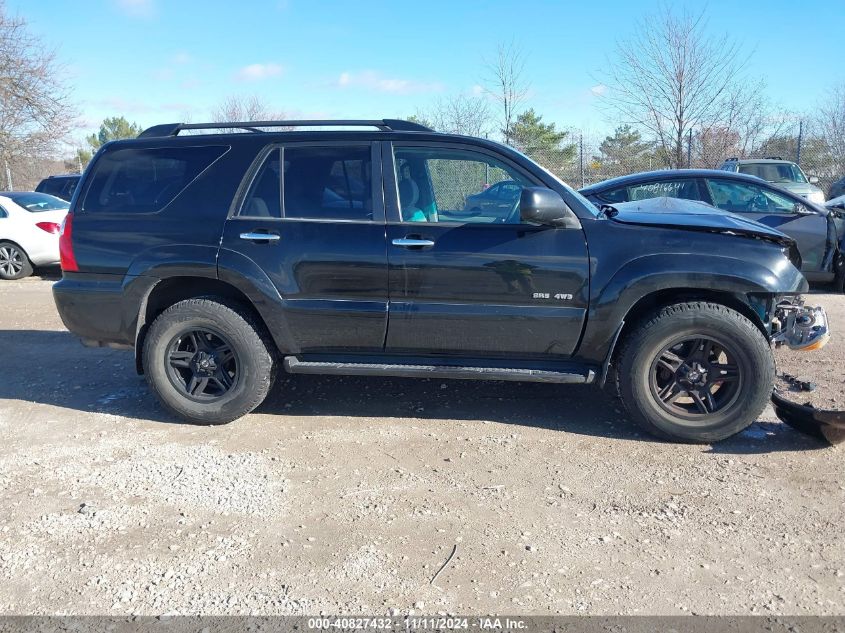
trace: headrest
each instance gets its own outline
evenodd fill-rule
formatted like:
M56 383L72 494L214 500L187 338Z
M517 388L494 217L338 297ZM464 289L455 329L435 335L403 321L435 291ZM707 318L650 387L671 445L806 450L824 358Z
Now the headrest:
M419 199L419 188L413 180L406 178L398 182L398 188L401 209L405 209L416 206Z

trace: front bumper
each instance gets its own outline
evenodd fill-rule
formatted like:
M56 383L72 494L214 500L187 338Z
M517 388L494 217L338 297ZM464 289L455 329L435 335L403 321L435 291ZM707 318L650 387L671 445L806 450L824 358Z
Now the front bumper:
M798 404L785 399L775 390L771 398L775 412L779 419L801 432L827 441L832 444L836 444L845 441L845 411L817 409L813 406Z
M806 307L801 300L781 302L777 307L773 321L772 342L775 346L786 345L792 350L803 351L811 351L820 349L826 345L830 338L829 325L826 313L822 307Z

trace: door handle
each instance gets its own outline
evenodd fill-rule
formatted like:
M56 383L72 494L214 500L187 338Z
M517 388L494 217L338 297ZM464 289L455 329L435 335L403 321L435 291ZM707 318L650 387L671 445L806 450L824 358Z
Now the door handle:
M404 238L392 239L392 245L407 248L417 247L418 248L434 246L435 242L427 239L409 238Z
M277 234L268 233L250 232L240 233L240 239L251 241L276 241L280 240L280 236Z

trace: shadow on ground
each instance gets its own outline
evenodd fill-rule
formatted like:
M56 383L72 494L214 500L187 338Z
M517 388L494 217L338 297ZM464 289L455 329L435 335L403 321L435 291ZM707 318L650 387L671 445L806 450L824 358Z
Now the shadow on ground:
M267 414L325 417L407 418L417 420L453 420L486 421L564 431L584 435L628 440L658 442L635 427L616 399L594 387L565 386L534 383L417 379L282 375L273 391L257 412ZM161 408L141 376L136 375L132 352L85 348L67 331L0 330L0 346L5 358L17 359L15 372L6 372L0 383L0 399L56 406L83 412L95 412L163 423L182 423ZM742 454L825 448L825 444L778 423L756 423L742 434L703 450L723 454Z

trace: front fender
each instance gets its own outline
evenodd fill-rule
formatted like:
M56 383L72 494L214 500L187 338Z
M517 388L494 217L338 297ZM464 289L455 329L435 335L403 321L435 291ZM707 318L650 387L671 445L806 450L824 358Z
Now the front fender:
M621 324L633 306L649 295L674 290L687 295L697 290L730 294L751 305L747 297L753 293L776 294L801 293L809 289L806 279L785 257L773 258L766 264L751 260L721 255L698 254L687 256L672 254L656 254L643 256L626 263L617 270L602 284L600 275L594 275L595 286L592 290L585 333L580 347L583 358L599 362L604 361Z

